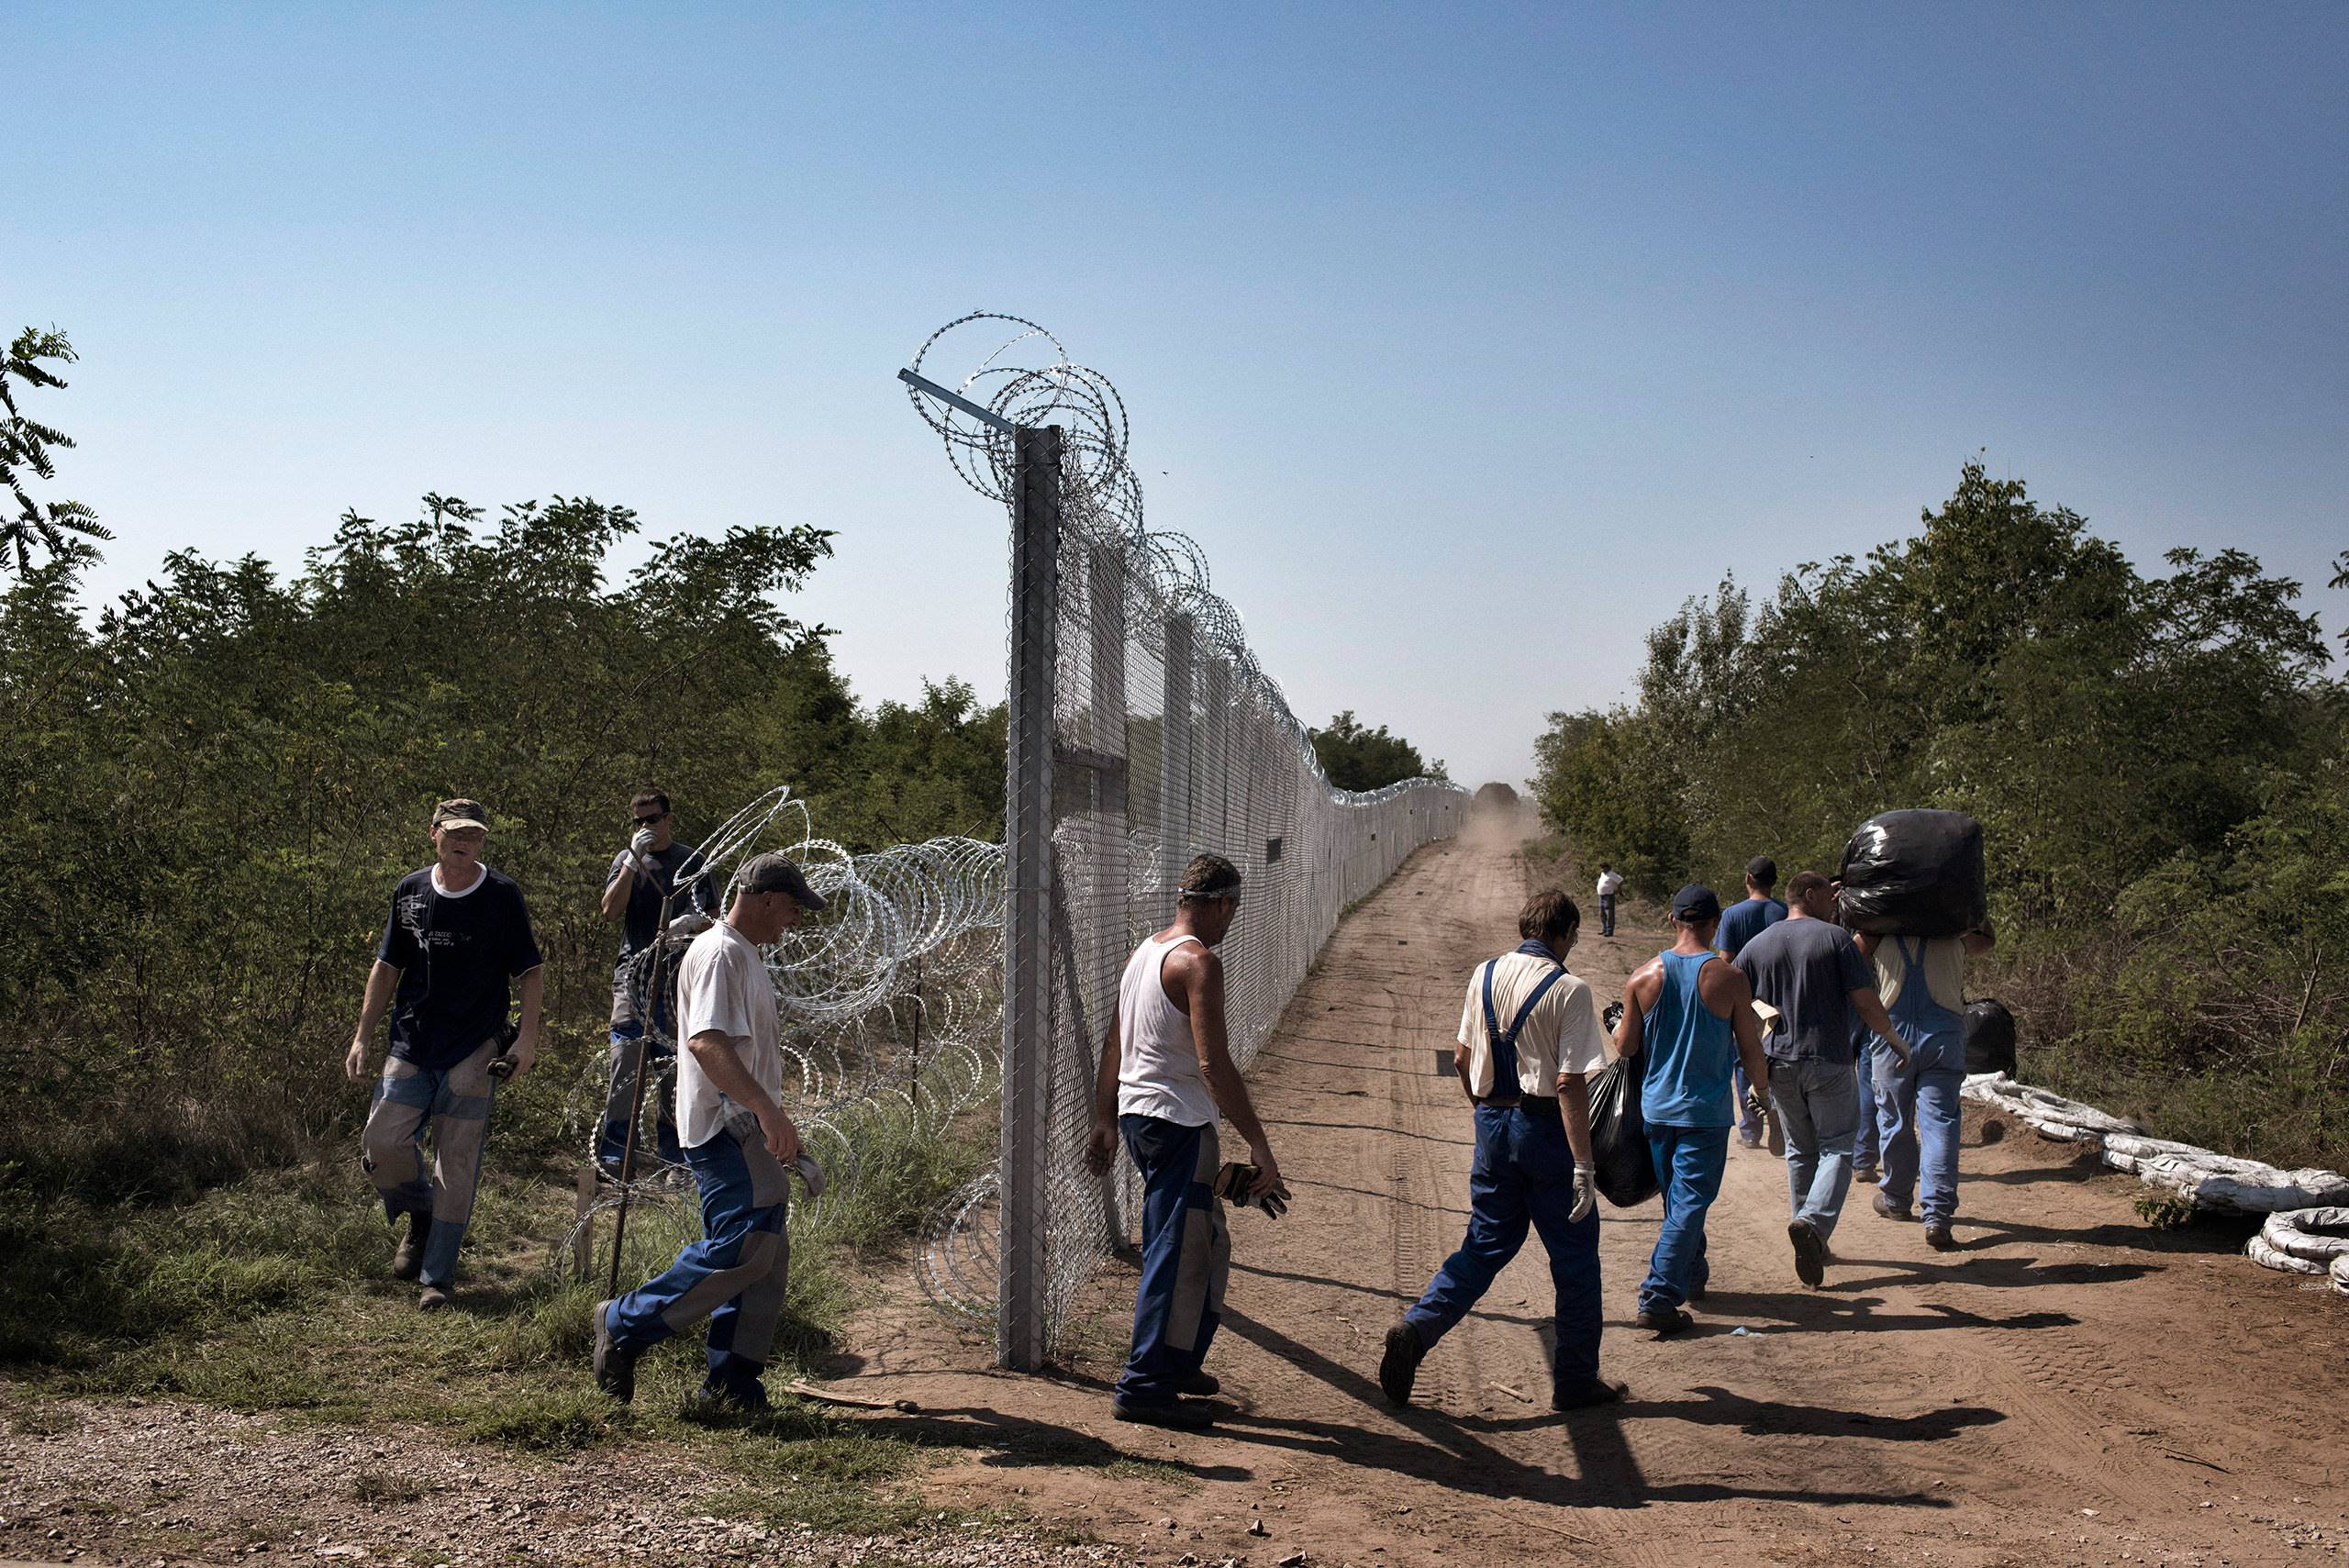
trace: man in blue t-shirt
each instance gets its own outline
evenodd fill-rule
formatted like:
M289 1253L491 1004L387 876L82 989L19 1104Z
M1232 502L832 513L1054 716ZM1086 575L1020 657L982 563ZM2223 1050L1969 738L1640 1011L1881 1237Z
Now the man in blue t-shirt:
M391 1044L362 1135L362 1163L395 1225L406 1214L410 1227L394 1254L394 1276L422 1281L419 1307L435 1310L450 1301L457 1254L473 1202L495 1083L527 1071L535 1058L541 999L541 957L517 884L483 863L487 813L476 800L452 798L435 807L430 832L436 862L400 880L367 982L362 1017L348 1051L345 1070L353 1082L366 1081L370 1040L389 1007ZM519 1028L508 1037L509 982L519 976ZM429 1129L434 1145L431 1171L425 1171L420 1142Z
M1720 951L1734 963L1746 942L1765 929L1787 918L1787 906L1771 895L1778 874L1774 859L1764 854L1750 860L1745 874L1746 898L1722 913L1717 944ZM1742 1064L1736 1069L1735 1084L1741 1108L1737 1131L1741 1144L1749 1149L1760 1146L1765 1128L1761 1115L1744 1108L1755 1099L1747 1094L1751 1086Z
M674 840L670 799L663 792L648 790L634 795L629 806L634 837L613 858L598 910L605 919L622 923L622 940L614 973L609 1029L610 1063L607 1105L598 1135L596 1159L603 1174L618 1180L626 1156L629 1115L638 1105L634 1072L639 1040L645 1038L648 1023L638 1002L640 958L659 936L665 904L672 929L693 932L708 927L716 906L698 849ZM671 1096L646 1092L657 1106L655 1146L660 1160L681 1168L684 1162ZM647 1004L665 1028L674 1002L675 960L662 960L663 980ZM644 1044L644 1071L674 1057L674 1048L655 1037ZM643 1170L640 1152L630 1173Z
M1789 883L1790 916L1743 943L1735 963L1749 979L1756 1000L1775 1012L1763 1035L1771 1094L1785 1137L1792 1215L1787 1229L1798 1278L1809 1288L1820 1287L1830 1239L1851 1184L1861 1105L1854 1065L1853 1018L1891 1038L1891 1021L1878 995L1875 971L1847 931L1834 922L1837 895L1826 877L1806 870Z

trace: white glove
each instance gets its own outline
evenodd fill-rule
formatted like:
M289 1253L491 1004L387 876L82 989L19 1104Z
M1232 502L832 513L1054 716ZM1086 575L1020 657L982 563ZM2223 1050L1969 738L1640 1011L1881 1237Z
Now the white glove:
M709 916L696 910L690 910L671 919L663 933L672 943L685 941L709 929L713 922Z
M1570 1223L1578 1223L1590 1216L1596 1206L1595 1169L1592 1165L1577 1163L1575 1168L1572 1192L1573 1201L1569 1216Z
M648 858L656 842L656 834L650 828L639 829L633 836L628 848L633 868L640 875L652 875L654 869L653 862Z

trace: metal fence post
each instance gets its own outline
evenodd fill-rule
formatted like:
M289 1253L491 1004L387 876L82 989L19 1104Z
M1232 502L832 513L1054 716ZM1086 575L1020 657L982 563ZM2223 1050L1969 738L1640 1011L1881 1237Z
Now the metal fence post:
M1010 654L1008 686L1006 854L1008 890L1004 951L1001 1150L1002 1167L997 1337L998 1363L1028 1372L1041 1366L1047 1348L1047 1106L1051 1064L1051 906L1054 680L1058 608L1057 580L1061 514L1061 429L1020 428L1014 432Z
M1130 830L1130 773L1096 767L1090 784L1097 842L1093 974L1100 999L1090 1014L1097 1026L1115 1014L1118 987L1134 934L1127 929L1130 900L1128 847ZM1092 738L1095 750L1122 762L1128 760L1126 618L1128 561L1122 534L1097 541L1088 556ZM1128 1161L1118 1160L1102 1184L1103 1220L1113 1248L1125 1245L1138 1184ZM1104 921L1101 911L1115 912ZM1089 1040L1088 1051L1101 1042Z
M1169 614L1164 628L1163 712L1159 795L1161 862L1151 917L1156 920L1171 920L1174 906L1172 895L1194 849L1191 791L1194 722L1193 718L1195 622L1187 614Z

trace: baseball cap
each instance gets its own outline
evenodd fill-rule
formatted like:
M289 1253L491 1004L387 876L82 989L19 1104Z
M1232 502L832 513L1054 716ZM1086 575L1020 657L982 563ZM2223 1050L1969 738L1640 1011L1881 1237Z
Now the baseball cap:
M735 881L739 892L754 895L780 892L788 894L805 909L812 913L825 908L826 901L810 888L800 868L781 853L770 851L754 857L745 864Z
M1749 860L1746 869L1746 876L1758 885L1766 886L1776 885L1778 873L1775 861L1770 856L1761 855Z
M1703 884L1692 884L1682 886L1675 895L1671 906L1671 917L1677 922L1698 924L1720 917L1722 909L1718 897L1711 888Z
M460 797L441 801L435 806L431 825L433 828L477 828L487 831L487 811L478 800Z

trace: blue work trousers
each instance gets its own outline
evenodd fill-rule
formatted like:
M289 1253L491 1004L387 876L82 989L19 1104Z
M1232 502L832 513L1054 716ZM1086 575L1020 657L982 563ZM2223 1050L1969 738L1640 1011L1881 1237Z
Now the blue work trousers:
M1229 1272L1230 1242L1222 1205L1211 1187L1220 1164L1219 1134L1214 1125L1190 1126L1158 1118L1130 1114L1119 1118L1123 1141L1143 1179L1141 1262L1130 1356L1117 1390L1118 1399L1133 1405L1170 1405L1201 1367L1220 1321Z
M1880 1135L1874 1067L1880 1049L1873 1033L1863 1029L1855 1032L1854 1074L1859 1114L1854 1143L1854 1167L1875 1173L1879 1168Z
M1882 1147L1880 1189L1892 1203L1907 1207L1914 1195L1920 1217L1926 1224L1947 1224L1956 1213L1963 1067L1937 1065L1903 1069L1888 1049L1878 1048L1876 1070L1878 1121ZM1933 1051L1931 1042L1917 1054L1938 1062L1945 1053Z
M1718 1196L1727 1161L1728 1127L1682 1127L1649 1122L1645 1130L1664 1200L1664 1220L1637 1305L1641 1311L1662 1306L1679 1307L1707 1284L1705 1218L1711 1203Z
M1841 1062L1771 1061L1771 1094L1785 1134L1787 1169L1793 1218L1809 1222L1823 1239L1833 1233L1851 1184L1854 1143L1860 1118L1858 1087L1853 1068Z
M1601 936L1610 937L1615 934L1617 895L1600 895L1598 901L1601 923Z
M646 1031L640 1020L632 1019L609 1027L610 1067L607 1105L598 1137L597 1159L609 1173L618 1176L625 1155L629 1115L639 1106L631 1067L636 1059L636 1046ZM653 1164L649 1152L669 1166L685 1163L674 1119L673 1095L661 1092L662 1064L674 1059L674 1049L656 1040L648 1042L644 1051L645 1099L655 1111L655 1135L652 1150L646 1149L640 1124L631 1173L642 1175Z
M1475 1114L1475 1152L1470 1177L1471 1215L1464 1240L1442 1266L1406 1318L1430 1349L1475 1306L1534 1229L1547 1251L1554 1296L1556 1355L1552 1375L1560 1387L1584 1384L1598 1377L1602 1321L1598 1217L1595 1208L1579 1222L1572 1220L1574 1165L1557 1101L1544 1098L1513 1106L1477 1106Z
M687 1245L665 1272L611 1305L608 1326L616 1343L639 1351L707 1318L707 1387L734 1395L756 1385L770 1355L786 1290L789 1258L786 1171L766 1148L755 1118L738 1111L716 1136L684 1151L700 1191L704 1237Z

